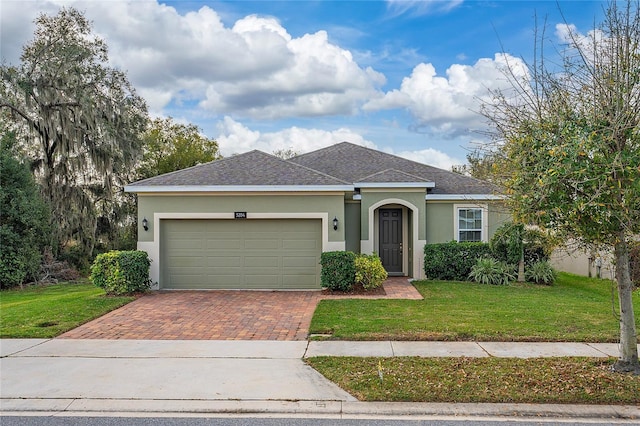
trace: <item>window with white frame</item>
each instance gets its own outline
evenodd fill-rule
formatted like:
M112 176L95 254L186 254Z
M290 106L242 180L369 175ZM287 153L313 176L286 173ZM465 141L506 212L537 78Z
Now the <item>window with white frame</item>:
M456 208L456 239L460 242L481 242L485 240L485 229L487 225L484 217L485 208L474 206L461 206Z

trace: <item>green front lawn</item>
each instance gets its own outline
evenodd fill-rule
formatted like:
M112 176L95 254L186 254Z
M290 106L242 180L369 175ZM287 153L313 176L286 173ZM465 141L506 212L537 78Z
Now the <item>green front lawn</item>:
M32 287L22 290L4 290L0 292L0 338L47 338L54 337L128 303L135 299L131 297L107 297L103 290L89 283L85 282L76 284L70 283Z
M627 375L610 372L610 367L614 359L570 358L545 358L525 359L503 358L422 358L408 357L386 358L319 357L306 359L307 363L361 401L390 401L476 403L527 403L636 405L640 403L640 376ZM378 368L382 366L382 381Z
M523 284L514 284L507 286L493 286L465 282L423 281L413 283L423 296L425 300L363 300L353 299L321 301L315 312L310 329L310 334L330 334L332 339L349 340L463 340L490 341L567 341L616 342L618 338L617 301L617 295L612 295L613 282L606 280L598 280L562 273L554 286L542 286ZM634 308L640 330L640 291L635 291L634 296Z

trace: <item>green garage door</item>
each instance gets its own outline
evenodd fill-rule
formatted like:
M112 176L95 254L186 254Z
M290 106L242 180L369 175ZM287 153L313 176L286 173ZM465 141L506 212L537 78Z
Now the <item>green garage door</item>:
M167 289L320 289L321 220L301 220L281 219L257 220L161 220L161 288Z

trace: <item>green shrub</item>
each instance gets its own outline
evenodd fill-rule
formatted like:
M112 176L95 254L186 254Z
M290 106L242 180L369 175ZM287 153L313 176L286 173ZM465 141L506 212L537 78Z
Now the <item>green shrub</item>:
M356 253L348 251L334 251L322 253L320 262L322 266L321 273L321 280L322 286L331 290L346 291L350 291L353 287L355 283L355 265Z
M510 264L516 265L519 263L521 254L521 238L524 239L523 247L525 269L536 262L548 260L553 247L555 243L552 238L542 231L534 228L527 228L520 224L515 224L511 222L506 222L497 229L490 242L492 257L500 261L504 261Z
M364 254L360 254L355 259L355 282L362 285L365 290L374 289L380 287L387 278L388 275L382 264L381 260L377 254L368 255Z
M142 251L111 251L97 256L91 268L91 280L95 285L104 289L107 294L114 295L130 294L149 290L151 283L149 276L150 261L146 252Z
M38 279L42 251L49 242L50 228L49 224L50 210L42 198L38 187L28 167L14 151L15 139L13 133L0 129L3 133L0 139L0 288L7 288L21 285L26 281Z
M525 270L525 277L528 282L532 282L538 284L552 285L555 281L557 276L555 271L550 264L546 261L540 261L535 263L534 263Z
M428 279L441 280L467 281L472 268L478 258L490 256L491 252L489 245L485 243L470 242L460 243L453 241L448 243L432 244L425 245L424 252L424 267L425 275Z
M501 285L506 285L515 280L515 277L513 273L513 267L504 262L498 261L492 258L486 257L488 258L478 258L471 270L469 277L471 280L482 284Z
M61 261L68 263L71 266L79 271L86 276L90 271L91 266L90 259L88 259L83 247L77 244L63 247L58 256Z

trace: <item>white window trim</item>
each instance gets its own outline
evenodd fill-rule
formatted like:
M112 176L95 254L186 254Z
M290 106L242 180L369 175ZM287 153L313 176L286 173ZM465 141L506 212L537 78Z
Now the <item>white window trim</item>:
M481 211L482 228L481 229L481 242L488 242L488 206L485 204L454 204L454 210L453 214L454 218L454 240L460 242L459 233L459 210L464 209L480 209Z

